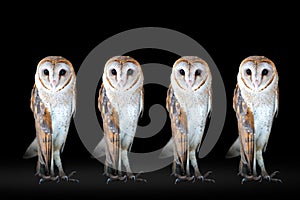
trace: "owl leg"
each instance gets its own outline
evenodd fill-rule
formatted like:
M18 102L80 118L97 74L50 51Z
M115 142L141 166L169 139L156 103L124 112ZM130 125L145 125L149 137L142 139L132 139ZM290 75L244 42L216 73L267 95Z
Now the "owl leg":
M175 182L176 185L178 182L189 181L194 181L195 177L190 175L190 166L189 162L190 162L189 156L188 145L188 138L187 134L179 132L175 132L173 135L174 141L174 165L175 169L173 171L175 172L174 175L176 177Z
M40 177L39 182L39 184L41 184L45 182L57 181L57 182L59 181L59 177L57 176L46 175L45 172L45 165L43 165L39 163L38 165L40 165L39 170L36 174L37 175Z
M105 163L103 176L104 175L108 177L107 181L106 179L106 184L107 184L113 181L122 181L126 182L127 181L127 177L126 176L122 176L121 172L118 170L113 168L111 164L106 160Z
M194 181L194 176L190 176L190 174L186 172L186 167L188 167L184 164L186 163L185 159L183 159L179 157L180 158L174 159L173 164L173 173L172 173L176 178L174 183L177 184L178 182L189 181Z
M142 178L140 178L138 177L142 174L141 173L135 174L133 174L131 169L130 166L128 158L128 151L123 149L121 153L121 157L122 157L123 164L125 167L127 173L127 177L131 180L136 181L147 182L147 180Z
M243 177L241 183L242 184L246 182L255 181L261 181L261 176L258 176L253 174L251 168L250 170L247 164L246 159L243 153L241 153L241 158L239 166L239 171L238 175Z
M61 151L58 150L54 151L54 160L57 167L59 171L59 175L60 179L61 179L68 182L75 182L79 183L79 180L77 179L73 179L69 177L73 176L76 172L77 171L73 171L68 175L66 175L63 169L61 160L60 156L60 152Z
M194 176L187 175L185 168L185 167L184 163L178 162L180 161L175 159L173 162L173 174L176 178L174 183L177 184L179 182L185 182L194 181Z
M263 178L264 179L270 182L271 181L275 182L279 182L282 183L282 179L272 178L278 173L280 172L278 171L273 172L270 176L267 172L265 168L265 167L262 154L262 150L258 150L257 153L256 158L257 156L257 161L261 169L261 174Z
M40 159L43 159L40 157L41 155L40 153L38 154L39 158L37 162L36 169L36 173L35 175L40 177L39 182L39 184L41 184L45 182L56 181L58 181L59 176L53 176L55 175L51 173L51 169L49 174L49 167L46 167L46 166L43 161L42 163Z
M191 150L190 153L190 157L191 163L194 169L194 174L196 179L203 181L201 182L207 181L205 182L210 182L214 183L216 181L213 179L206 178L213 172L209 171L207 172L203 175L201 174L199 169L198 167L196 155L195 150Z
M106 154L105 169L104 175L108 177L106 181L106 184L108 184L113 181L122 181L126 182L127 181L127 177L125 174L124 176L122 175L121 166L121 159L120 155L121 149L119 146L119 135L117 134L110 134L109 136L112 138L106 138Z
M124 166L127 173L127 177L132 180L135 181L147 182L146 179L140 178L138 177L140 176L142 172L141 172L137 174L133 174L129 163L128 154L128 150L129 150L133 140L132 134L124 134L124 138L122 139L121 150L121 158Z

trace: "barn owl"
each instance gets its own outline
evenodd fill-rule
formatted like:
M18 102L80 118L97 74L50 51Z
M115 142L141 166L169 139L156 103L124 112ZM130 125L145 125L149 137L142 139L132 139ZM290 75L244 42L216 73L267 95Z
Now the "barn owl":
M212 109L212 76L208 64L202 59L196 56L185 56L180 58L174 63L170 79L171 83L167 92L166 106L171 122L172 137L162 151L160 157L166 157L172 154L174 155L172 174L176 177L175 184L180 181L193 181L196 179L211 182L215 181L206 177L212 172L210 171L204 174L201 173L199 169L196 154L200 147L208 117L209 117Z
M126 181L128 178L134 180L147 181L144 179L136 177L140 174L133 175L128 158L128 151L130 151L136 131L138 120L143 110L144 94L143 84L144 78L140 64L134 58L127 56L114 56L107 61L104 68L101 87L99 91L98 102L98 108L101 113L103 124L104 137L102 139L97 145L93 153L93 157L101 157L105 153L105 164L104 175L108 176L106 183L113 181ZM123 174L122 169L122 165L124 165L127 174Z
M37 66L35 76L35 82L31 93L30 106L34 116L35 122L36 136L25 152L23 158L30 158L38 155L38 160L36 170L40 178L39 183L46 181L59 181L61 180L78 182L78 180L69 178L76 172L72 172L68 175L65 174L60 156L63 151L67 136L71 119L75 112L76 106L76 74L70 61L60 56L49 56L42 59ZM58 169L59 174L55 176L55 164Z
M270 176L267 172L264 164L263 153L266 149L274 117L277 115L279 101L278 74L274 63L269 59L263 56L249 56L242 61L239 68L236 87L234 91L233 104L233 109L235 110L237 119L239 137L230 148L226 155L229 158L241 155L241 158L239 168L239 175L243 176L242 183L249 181L261 181L262 178L271 181L281 182L280 179L273 178L278 171L274 172ZM258 176L256 168L256 161L261 169L261 175Z

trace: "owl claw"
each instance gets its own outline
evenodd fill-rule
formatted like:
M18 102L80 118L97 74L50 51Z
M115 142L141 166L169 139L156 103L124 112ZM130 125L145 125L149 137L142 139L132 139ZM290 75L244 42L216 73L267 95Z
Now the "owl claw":
M106 184L108 184L113 181L120 181L127 182L127 176L126 175L122 176L108 174L109 178L106 180Z
M142 178L138 178L138 176L140 176L142 172L139 173L135 175L131 174L128 175L129 179L134 181L134 182L138 181L147 183L147 180Z
M180 182L186 181L187 182L195 182L195 176L186 176L176 175L177 179L176 177L174 184L176 184Z
M79 183L79 180L77 179L69 178L72 176L76 173L76 171L72 171L68 176L66 175L61 175L58 180L57 182L61 182L59 181L61 180L68 182L74 182Z
M196 178L197 179L201 181L202 182L208 182L215 183L215 181L216 180L207 178L211 173L212 175L212 171L209 171L207 172L203 175L197 175Z
M208 182L215 183L215 180L213 179L203 178L205 177L201 176L196 178L202 182Z
M202 182L208 182L215 183L215 180L213 179L205 178L204 176L200 176L196 178L198 179Z
M50 176L40 175L40 174L38 175L42 178L39 179L39 184L41 184L45 182L46 182L57 181L55 182L59 181L59 177L58 176L54 177L55 176Z
M109 178L106 180L106 184L110 184L108 183L112 181L112 180L113 179Z
M241 184L245 184L243 183L247 181L247 178L243 178L241 182Z
M256 181L261 182L262 178L262 176L261 175L257 176L251 176L245 175L242 180L241 183L242 184L246 183L244 182Z
M276 171L274 172L270 175L264 175L263 178L264 179L269 182L273 181L271 182L277 182L282 183L282 180L281 179L273 178L278 172L279 174L279 171Z

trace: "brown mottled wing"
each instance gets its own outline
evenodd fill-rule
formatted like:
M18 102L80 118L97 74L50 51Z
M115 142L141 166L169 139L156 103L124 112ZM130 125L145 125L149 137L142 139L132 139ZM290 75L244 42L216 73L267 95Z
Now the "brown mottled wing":
M35 120L36 135L38 150L38 155L39 163L44 166L45 166L45 174L49 176L52 161L53 157L52 156L52 123L50 113L43 102L42 101L39 95L38 91L36 87L35 86L32 93L31 102L31 108L33 112Z
M229 149L225 157L227 158L231 158L235 157L240 156L240 138L238 137ZM234 91L233 100L233 108L236 113L237 104L238 100L238 93L239 87L238 89L238 84L236 84L236 87Z
M238 125L238 131L240 140L240 144L241 148L240 149L241 159L243 163L243 164L247 165L248 170L251 174L252 172L254 153L254 121L253 114L249 107L248 107L241 94L241 92L238 86L237 86L235 90L234 99L235 104L234 108L236 112L237 121Z
M26 159L34 157L38 155L38 146L37 139L35 136L35 138L32 142L28 147L25 152L23 156L24 159ZM34 108L36 97L36 87L35 83L31 92L30 105L30 107L31 109L33 113L35 108Z
M171 141L166 147L170 148L173 141L173 153L173 154L177 164L180 165L182 172L185 172L188 146L187 129L187 124L186 115L179 103L177 99L171 86L170 86L167 94L166 107L169 113L169 115L171 122L172 137ZM168 152L172 152L172 151L166 149L162 151Z
M109 166L115 169L118 169L118 167L120 159L120 139L119 124L117 112L115 110L112 106L110 101L106 94L106 91L102 83L102 85L99 92L98 105L99 110L100 110L103 122L104 140L105 142L103 143L105 148L106 162ZM100 143L98 144L101 144L101 140Z

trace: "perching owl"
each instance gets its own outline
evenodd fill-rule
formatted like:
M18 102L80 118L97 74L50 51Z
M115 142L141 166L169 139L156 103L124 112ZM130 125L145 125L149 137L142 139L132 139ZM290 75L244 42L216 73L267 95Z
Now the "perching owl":
M141 67L138 61L128 56L116 56L109 59L105 64L101 87L99 91L98 102L98 108L101 113L103 124L104 137L95 148L93 154L94 157L100 157L105 153L105 170L104 174L108 177L106 184L112 181L126 181L128 176L129 179L145 181L144 179L137 178L137 175L133 175L128 158L128 151L130 151L136 131L139 118L143 110L144 94L143 84L144 78ZM127 173L123 176L122 169L122 164L123 164Z
M172 137L168 144L164 148L160 156L167 157L171 152L174 157L172 174L176 176L175 184L179 181L191 181L197 179L204 181L214 182L213 178L208 180L207 176L212 172L209 172L202 174L199 169L196 154L201 144L205 129L206 124L212 108L212 76L208 64L200 58L195 56L185 56L180 58L174 63L170 77L171 83L167 93L166 106L171 122ZM194 168L190 169L190 164Z
M57 180L74 181L78 182L78 180L69 178L76 172L72 172L70 175L66 175L63 168L60 155L63 151L67 136L71 119L75 112L76 106L76 75L71 62L64 58L59 56L47 56L38 63L35 75L35 83L32 90L30 102L30 107L34 115L35 122L36 136L32 143L28 147L23 157L27 159L38 155L37 170L37 174L40 178L39 184L40 182ZM59 175L55 175L55 164L58 169Z
M269 59L263 56L249 56L242 61L239 68L236 87L234 91L233 103L233 107L236 113L239 137L230 148L226 156L229 158L241 155L239 170L239 175L243 176L242 183L249 181L261 180L261 177L269 181L281 182L281 180L273 178L277 172L277 171L269 175L266 171L262 154L266 149L274 117L277 116L279 99L278 74L274 63ZM261 169L261 175L258 176L256 169L256 161Z

